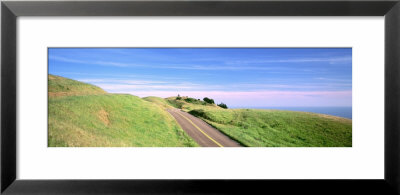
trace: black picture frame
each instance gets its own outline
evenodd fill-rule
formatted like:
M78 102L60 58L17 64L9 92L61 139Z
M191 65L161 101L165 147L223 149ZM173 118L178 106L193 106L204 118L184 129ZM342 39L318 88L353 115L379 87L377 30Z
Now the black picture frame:
M289 194L299 193L316 194L349 194L357 193L400 194L400 182L399 178L400 168L400 120L396 120L400 117L400 0L341 0L337 1L313 0L281 0L237 1L189 1L185 0L159 1L116 1L107 0L103 1L1 1L1 145L1 193L6 194L169 194L266 194L270 193ZM17 27L17 20L18 16L385 16L385 158L385 175L383 180L24 180L16 179L16 131L17 65L16 55L17 47L16 39Z

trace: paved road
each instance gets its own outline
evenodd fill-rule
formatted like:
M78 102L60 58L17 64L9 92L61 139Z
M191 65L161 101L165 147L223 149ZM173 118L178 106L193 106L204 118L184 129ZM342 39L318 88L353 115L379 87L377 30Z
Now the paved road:
M176 120L182 128L182 129L186 131L188 135L192 137L200 146L207 147L242 147L238 143L232 140L228 137L202 120L191 115L178 109L166 109Z

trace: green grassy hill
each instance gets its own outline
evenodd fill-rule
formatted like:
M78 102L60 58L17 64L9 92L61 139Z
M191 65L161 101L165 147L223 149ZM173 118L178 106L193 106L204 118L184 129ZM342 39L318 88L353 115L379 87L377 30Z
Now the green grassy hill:
M184 100L176 100L176 97L165 98L170 104L182 109L202 119L233 139L245 146L260 147L352 147L352 120L344 118L327 115L305 112L286 111L276 110L244 109L224 109L215 105L200 103L202 102L191 103Z
M174 97L167 98L151 97L140 98L132 95L120 94L110 94L98 87L92 85L53 75L49 75L48 81L49 95L48 147L165 147L198 146L180 127L175 120L165 109L176 107L202 119L233 139L245 146L262 147L352 147L352 120L328 115L303 112L272 110L244 109L224 109L212 104L207 103L201 100L185 97L178 99Z
M70 79L58 76L53 75L49 75L48 78L48 92L50 97L75 96L73 95L89 95L102 94L106 94L106 92L102 89L96 86L84 83Z
M181 129L172 116L159 106L135 96L120 94L108 94L98 87L69 79L52 75L49 75L49 102L48 147L139 147L143 146L148 147L168 147L191 146L197 146L197 144Z

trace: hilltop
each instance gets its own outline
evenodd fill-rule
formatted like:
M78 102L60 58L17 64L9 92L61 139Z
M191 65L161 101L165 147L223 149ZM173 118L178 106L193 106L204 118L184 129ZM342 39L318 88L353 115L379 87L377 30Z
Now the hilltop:
M49 75L49 102L48 146L53 147L160 147L198 146L180 127L173 118L163 109L159 106L144 100L136 96L123 94L110 94L96 86L65 78L53 75Z
M48 75L48 91L49 97L71 96L82 95L106 94L106 92L102 89L96 86L77 81L70 79L58 76L52 75Z
M219 107L215 104L206 103L206 102L199 99L192 98L188 97L179 97L181 98L173 97L163 98L151 96L143 98L144 100L152 102L162 107L167 108L172 107L181 109L188 112L195 109L200 109L215 108L219 109L221 107Z

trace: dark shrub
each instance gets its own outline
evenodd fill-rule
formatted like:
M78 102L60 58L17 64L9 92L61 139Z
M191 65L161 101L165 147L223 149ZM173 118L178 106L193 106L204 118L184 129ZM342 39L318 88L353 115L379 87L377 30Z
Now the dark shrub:
M189 103L193 103L197 102L197 100L193 98L187 97L189 98L184 99L185 101Z
M177 95L176 100L181 100L182 99L178 93L178 97Z
M203 118L208 119L208 117L207 117L205 112L203 111L205 110L199 109L194 109L196 110L192 110L188 112L190 114L194 116Z
M221 102L221 103L217 105L220 107L226 109L228 108L227 105Z
M207 103L212 104L214 104L214 100L210 98L206 97L202 99Z

